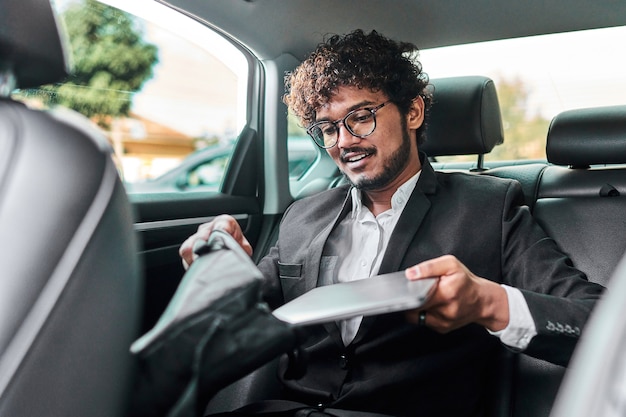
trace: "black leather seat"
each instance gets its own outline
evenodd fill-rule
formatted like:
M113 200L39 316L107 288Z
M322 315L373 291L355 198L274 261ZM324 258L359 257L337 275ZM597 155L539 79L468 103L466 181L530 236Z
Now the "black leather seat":
M111 149L105 137L80 116L68 111L35 111L7 97L14 87L27 88L58 81L65 73L65 57L53 14L47 1L32 0L10 1L0 0L0 60L2 64L0 110L0 416L122 416L126 411L133 384L133 362L128 348L138 334L142 290L131 209L111 156Z
M551 124L547 141L547 160L553 164L544 171L539 186L539 191L534 214L538 221L573 260L575 266L585 272L591 281L607 284L626 248L626 217L626 143L626 105L567 111L555 117Z
M478 161L472 170L480 172L483 168L483 155L489 153L497 145L503 143L503 131L499 103L494 83L490 78L482 76L464 76L435 79L431 80L433 88L433 102L427 122L427 141L420 147L429 157L471 155L478 155Z
M590 281L610 286L609 280L626 249L626 172L626 127L626 105L567 111L556 116L551 123L547 139L547 158L552 165L544 169L538 182L537 197L533 214L538 222L569 256L576 267L586 273ZM521 355L515 382L514 416L548 416L565 371L564 368Z

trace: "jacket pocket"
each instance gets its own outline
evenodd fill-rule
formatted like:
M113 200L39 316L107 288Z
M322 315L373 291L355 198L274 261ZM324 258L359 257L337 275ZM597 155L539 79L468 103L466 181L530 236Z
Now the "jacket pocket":
M278 262L278 267L284 302L287 302L302 294L305 290L305 281L302 275L303 265L301 264L287 264Z
M278 262L279 275L281 279L297 279L301 278L302 274L302 264L289 264Z

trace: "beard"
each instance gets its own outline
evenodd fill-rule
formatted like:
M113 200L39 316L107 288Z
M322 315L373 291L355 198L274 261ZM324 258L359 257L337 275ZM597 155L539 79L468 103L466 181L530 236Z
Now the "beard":
M405 169L409 161L411 144L411 139L405 126L403 130L403 136L401 145L396 149L384 163L384 169L379 175L372 177L359 177L354 180L350 178L343 172L344 176L349 181L351 185L360 190L365 191L374 191L384 188L397 178L400 173ZM364 151L368 151L360 148L354 148L351 150ZM403 119L403 125L406 126L406 123Z

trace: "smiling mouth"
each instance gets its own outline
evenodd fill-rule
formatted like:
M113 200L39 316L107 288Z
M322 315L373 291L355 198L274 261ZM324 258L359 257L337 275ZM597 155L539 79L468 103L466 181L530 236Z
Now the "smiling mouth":
M341 158L342 162L347 163L354 163L362 160L374 154L375 152L374 150L356 149L347 150L343 153Z

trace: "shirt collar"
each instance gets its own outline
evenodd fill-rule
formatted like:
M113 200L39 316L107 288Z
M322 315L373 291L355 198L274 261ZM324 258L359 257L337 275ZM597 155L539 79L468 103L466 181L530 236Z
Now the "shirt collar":
M403 210L418 181L421 171L421 170L400 186L393 195L391 201L392 206L391 211L394 212ZM354 187L351 188L352 210L351 215L353 219L362 219L364 214L363 210L365 208L362 202L362 194L361 190Z

